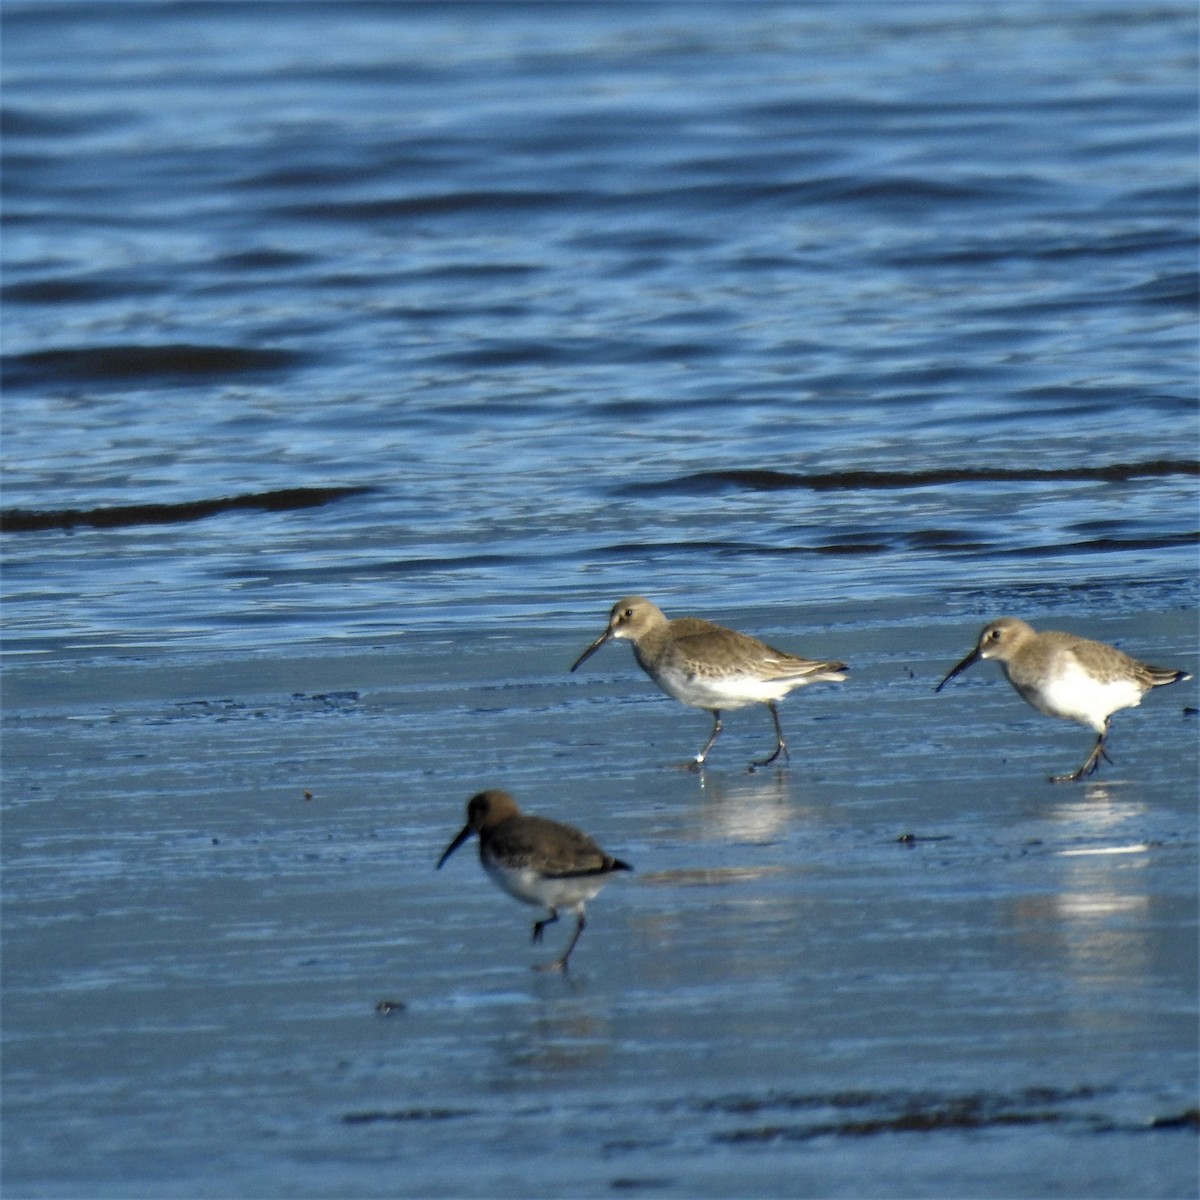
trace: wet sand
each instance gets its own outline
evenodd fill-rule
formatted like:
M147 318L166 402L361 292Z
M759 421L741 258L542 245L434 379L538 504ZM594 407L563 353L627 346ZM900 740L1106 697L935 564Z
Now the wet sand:
M772 744L765 710L734 712L704 774L674 768L703 744L709 719L658 694L622 646L608 647L572 676L566 668L601 625L554 618L469 637L432 632L281 654L68 653L10 664L6 673L4 756L5 1196L1044 1196L1183 1196L1196 1194L1197 939L1197 682L1165 688L1114 719L1110 764L1085 786L1045 782L1085 758L1092 735L1027 708L987 663L934 696L933 684L967 650L981 621L904 609L815 619L776 609L711 614L805 654L845 658L853 680L796 693L780 706L793 757L786 770L746 771ZM589 923L565 979L532 972L571 932L565 921L529 945L535 915L493 888L469 848L433 871L472 791L509 787L528 810L577 824L636 867L589 904ZM1171 610L1057 624L1109 640L1156 664L1197 668L1196 614Z

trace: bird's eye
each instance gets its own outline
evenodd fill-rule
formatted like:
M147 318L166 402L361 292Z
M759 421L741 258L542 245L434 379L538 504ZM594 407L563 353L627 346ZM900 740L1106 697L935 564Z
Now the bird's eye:
M622 615L623 619L631 619L634 614L634 610L631 608L627 608Z

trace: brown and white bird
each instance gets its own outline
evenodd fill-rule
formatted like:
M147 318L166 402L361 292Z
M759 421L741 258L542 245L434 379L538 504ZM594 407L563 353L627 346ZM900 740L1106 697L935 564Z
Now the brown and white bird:
M1139 705L1143 695L1151 689L1191 678L1185 671L1150 666L1135 659L1113 646L1061 631L1037 631L1019 618L1001 617L984 627L973 650L948 672L934 690L939 692L947 682L981 659L997 659L1008 681L1024 699L1041 713L1077 722L1094 730L1099 736L1088 758L1078 770L1066 775L1050 776L1052 782L1078 781L1093 774L1107 754L1105 748L1112 714L1121 709Z
M772 713L777 741L773 753L751 766L767 766L780 756L789 757L775 702L794 690L819 681L838 682L845 680L846 663L810 660L773 648L758 639L700 618L684 617L669 620L657 606L641 596L628 596L612 606L606 630L582 653L569 670L574 671L602 645L613 639L630 641L638 664L663 692L684 704L711 712L714 722L711 735L693 761L696 766L702 766L722 730L721 711L764 703Z
M522 812L509 792L493 789L478 793L468 801L466 823L440 857L437 869L473 834L478 834L480 863L496 885L522 903L548 908L549 916L534 923L532 941L540 943L545 927L558 920L560 908L576 914L575 932L562 955L553 962L535 967L539 971L566 970L569 958L586 924L584 903L596 896L615 871L632 871L632 866L604 852L594 840L573 826Z

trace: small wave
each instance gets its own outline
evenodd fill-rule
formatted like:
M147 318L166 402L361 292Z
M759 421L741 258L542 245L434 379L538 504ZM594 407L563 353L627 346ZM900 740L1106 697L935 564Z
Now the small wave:
M130 113L102 111L94 113L76 112L54 112L44 108L10 107L0 112L0 134L12 138L37 138L72 137L118 127L135 119Z
M322 562L299 566L234 566L221 572L221 577L244 582L249 575L255 580L270 584L299 582L309 584L343 581L350 577L360 581L367 579L381 579L392 576L435 576L444 578L456 572L513 571L546 562L549 556L518 554L482 553L454 556L421 556L405 559L370 563Z
M605 339L561 338L543 342L497 339L450 352L431 355L424 361L432 365L449 366L464 370L496 369L564 364L581 364L690 363L713 357L721 352L714 343L676 341L643 343Z
M857 470L803 474L764 469L730 469L692 473L665 480L626 484L620 490L620 494L649 496L668 494L705 495L730 490L762 491L805 489L817 491L844 490L903 489L964 483L1097 481L1122 482L1139 477L1162 477L1176 475L1200 475L1200 461L1155 460L1139 463L1053 468L942 468L918 471Z
M292 218L348 222L378 221L482 213L491 216L498 212L548 211L585 204L594 199L584 192L562 191L497 190L493 191L441 193L423 196L408 196L359 201L328 202L285 205L276 210L279 215Z
M997 554L1005 554L1017 557L1042 557L1063 552L1092 552L1103 553L1138 550L1176 549L1200 543L1200 532L1183 532L1158 536L1103 537L1039 545L1033 545L993 550Z
M672 542L619 543L594 547L589 553L595 558L639 560L648 556L666 559L701 555L713 558L757 558L808 556L869 556L910 551L960 557L1013 557L1044 558L1067 554L1110 553L1143 550L1172 550L1200 544L1200 532L1188 531L1171 534L1112 536L1013 545L984 540L963 531L893 529L873 532L848 531L835 539L798 541L787 546L742 542L684 541Z
M1128 289L1123 293L1128 299L1151 305L1185 308L1192 312L1200 305L1200 287L1195 276L1189 273L1159 275L1151 280Z
M506 568L537 561L537 556L494 554L469 554L465 555L440 557L435 556L417 557L389 562L378 568L381 572L389 574L419 574L431 571L442 572L460 570Z
M90 278L48 277L6 285L0 293L6 303L45 305L92 302L154 294L158 289L151 283Z
M161 524L192 521L235 510L284 511L319 506L341 499L369 492L370 488L360 486L296 488L195 501L117 506L106 506L89 509L33 510L19 509L0 510L0 532L31 532L87 526L98 528L116 528L146 524Z
M320 260L314 255L288 250L265 248L236 252L215 258L212 265L216 269L224 269L235 272L251 272L283 270L307 266Z
M906 249L885 256L888 264L900 268L951 266L977 266L1016 260L1043 261L1070 261L1076 259L1128 258L1139 259L1151 254L1189 254L1194 246L1193 239L1170 228L1156 228L1132 233L1122 230L1109 235L1084 239L1052 236L1041 239L1028 238L1017 244L1012 239L983 236L977 241L963 240L952 246L941 244L912 250ZM1192 275L1178 276L1181 281L1192 282Z
M300 353L282 349L187 344L127 345L63 348L5 356L0 372L4 387L43 386L67 381L97 383L145 379L159 382L177 380L189 382L195 378L283 370L304 360Z

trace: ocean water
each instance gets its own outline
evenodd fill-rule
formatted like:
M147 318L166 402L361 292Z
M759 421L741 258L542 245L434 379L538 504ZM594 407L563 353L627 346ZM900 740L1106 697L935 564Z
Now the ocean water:
M6 1195L857 1195L1183 1195L1195 1193L1195 683L1117 717L1111 780L1062 794L1044 776L1082 760L1091 736L1036 716L982 667L935 699L929 691L987 618L1006 612L1115 641L1153 662L1197 667L1197 12L1191 3L377 4L8 2L3 9L3 553ZM852 683L784 706L795 761L768 781L741 772L770 725L757 709L729 721L715 778L660 770L700 746L708 719L668 704L615 649L565 675L616 599L631 592L853 664ZM465 860L427 877L473 788L508 783L536 810L584 825L640 870L597 900L571 988L529 978L524 917ZM381 1019L372 1003L395 991L405 1012Z
M6 5L4 510L46 514L260 496L297 487L367 489L323 508L91 530L87 522L6 539L6 645L13 654L76 646L247 646L361 636L415 624L569 617L633 589L687 595L701 578L707 606L936 594L979 584L1173 581L1190 601L1196 542L1194 14L1188 4L940 4L619 6L304 6L286 19L271 6L25 4Z

